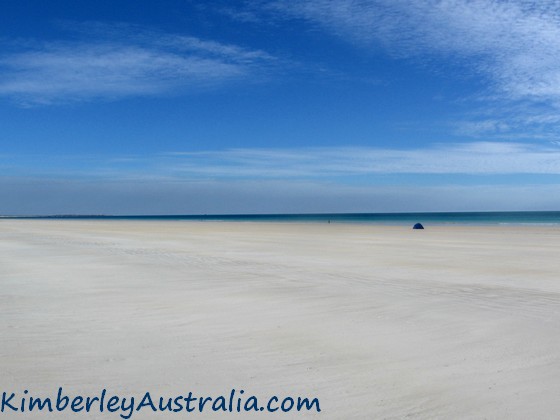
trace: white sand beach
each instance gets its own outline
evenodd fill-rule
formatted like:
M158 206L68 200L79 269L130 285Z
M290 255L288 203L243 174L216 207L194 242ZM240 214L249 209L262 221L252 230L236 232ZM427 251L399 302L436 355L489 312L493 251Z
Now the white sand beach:
M156 414L142 410L131 418L244 418L401 419L557 419L560 415L560 229L556 227L520 227L428 226L423 232L404 227L340 224L46 220L5 220L0 220L0 391L52 396L61 385L68 394L97 395L103 387L118 395L178 395L191 391L200 395L228 394L233 387L264 398L274 395L318 397L322 412L257 413ZM120 418L118 413L91 412L87 417L66 411L58 414L0 414L4 418Z

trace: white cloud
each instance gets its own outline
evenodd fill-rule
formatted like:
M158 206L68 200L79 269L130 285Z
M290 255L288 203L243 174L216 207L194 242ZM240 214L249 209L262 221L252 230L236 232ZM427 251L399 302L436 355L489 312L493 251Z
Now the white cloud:
M3 175L0 179L0 214L54 214L58 213L155 214L230 213L439 211L514 210L548 210L559 208L560 186L557 181L560 174L560 146L555 142L547 146L518 143L479 142L475 143L436 145L427 149L329 148L277 149L241 149L218 151L169 153L152 156L101 156L33 157L3 156L0 160ZM531 177L514 178L514 174L535 174ZM386 177L392 174L410 174L406 176ZM469 174L477 177L466 178L460 174ZM532 184L531 179L541 184Z
M33 46L29 44L24 49L0 56L0 95L10 97L23 104L46 104L99 98L113 99L129 96L169 93L181 89L196 89L255 75L275 59L263 52L191 37L150 32L134 31L126 26L114 27L104 25L95 32L92 40L69 42L52 42ZM106 29L101 37L101 29Z
M438 144L425 148L398 149L365 147L325 147L282 149L233 149L217 151L175 152L149 156L73 157L61 157L49 159L43 156L20 158L13 156L0 160L0 166L6 174L19 174L59 176L70 175L89 178L185 180L216 179L318 179L340 181L353 177L372 176L393 174L488 175L508 175L521 174L560 175L560 146L552 141L548 145L504 142L475 142Z
M441 144L425 149L387 149L366 147L312 148L276 150L272 149L240 149L212 152L179 153L166 157L164 166L169 173L183 176L232 177L298 178L307 177L317 178L388 174L469 174L486 175L509 174L560 174L560 148L553 144L549 146L539 146L521 143L476 142L465 144Z
M415 55L439 53L448 54L467 61L479 72L488 75L500 91L513 98L560 98L560 6L556 1L531 2L520 0L501 1L489 0L428 0L424 1L402 0L306 0L299 2L278 1L274 3L277 10L308 19L352 40L364 44L381 43L396 55Z
M396 57L413 58L432 68L451 63L456 66L454 71L465 76L477 77L484 87L470 93L470 99L481 99L473 104L473 110L477 111L470 121L460 122L458 131L477 135L483 132L496 138L505 134L528 138L533 136L549 138L558 134L556 122L548 122L560 111L560 3L554 0L539 1L513 0L500 1L494 0L307 0L298 1L278 0L267 5L266 9L277 15L301 18L365 49L381 49ZM483 120L502 120L500 124L485 124ZM514 115L508 110L514 106L519 112ZM545 115L544 120L537 120L540 115Z

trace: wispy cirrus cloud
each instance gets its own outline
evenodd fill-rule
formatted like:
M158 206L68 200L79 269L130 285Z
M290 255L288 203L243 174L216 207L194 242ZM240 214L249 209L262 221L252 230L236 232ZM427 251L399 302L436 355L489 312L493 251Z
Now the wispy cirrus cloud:
M269 149L237 149L222 151L183 153L175 153L166 157L166 167L177 174L215 177L318 178L340 177L360 175L399 174L462 174L485 175L508 174L560 174L560 149L557 144L539 145L517 143L475 142L460 144L438 144L428 148L414 149L389 149L364 147L306 148L281 150Z
M5 155L0 157L0 195L4 198L0 204L0 214L152 214L322 212L526 210L550 210L559 208L560 144L537 145L533 144L480 142L465 144L439 144L428 148L404 149L357 148L237 149L216 151L176 152L145 156L23 156ZM469 183L453 174L474 175ZM391 177L392 174L406 174L410 176Z
M231 149L215 151L175 152L146 156L81 157L77 156L53 158L51 162L43 156L19 158L6 156L4 164L0 159L0 166L5 174L18 175L24 174L58 176L78 176L86 178L188 180L213 179L246 179L250 180L271 179L312 179L345 182L352 177L381 176L396 174L429 175L513 175L517 174L560 175L560 148L557 142L544 145L520 143L475 142L438 144L425 148L395 149L366 147L345 147L277 149Z
M197 89L265 74L265 69L272 66L275 59L264 52L192 37L155 32L125 25L90 24L78 28L90 35L74 41L27 42L0 55L0 95L11 98L24 105L48 104L97 99L116 99L129 96L164 94L183 89Z
M281 1L273 3L277 10L307 19L353 41L368 45L375 43L383 45L392 53L398 56L422 55L444 53L468 61L475 71L489 76L501 92L515 98L525 97L541 98L545 97L560 98L560 6L557 2L547 1L537 3L521 0L500 1L492 0L431 0L419 2L408 0L343 0L339 1L323 0L306 0L299 2Z
M550 0L538 2L523 0L428 0L424 1L404 0L304 0L297 2L279 0L268 4L263 8L277 15L300 18L365 48L382 48L394 56L418 59L430 66L438 66L438 57L459 65L460 72L480 77L487 89L476 93L483 103L502 103L508 101L522 111L519 115L512 116L500 109L494 109L488 120L500 118L507 121L512 131L525 130L531 133L550 130L549 122L535 120L540 114L552 118L560 108L560 3ZM487 124L489 134L503 130L503 125ZM486 119L483 114L472 120Z

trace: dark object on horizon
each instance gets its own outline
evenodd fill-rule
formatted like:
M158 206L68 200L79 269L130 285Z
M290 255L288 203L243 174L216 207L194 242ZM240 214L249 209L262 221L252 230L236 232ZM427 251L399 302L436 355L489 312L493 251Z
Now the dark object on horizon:
M413 227L413 229L424 229L423 225L420 223L416 223Z

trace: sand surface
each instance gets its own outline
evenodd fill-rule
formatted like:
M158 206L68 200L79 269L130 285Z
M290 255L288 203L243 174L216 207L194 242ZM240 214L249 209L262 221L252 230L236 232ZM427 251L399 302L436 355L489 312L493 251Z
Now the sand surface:
M70 394L97 395L103 387L118 395L180 395L190 391L200 395L228 394L233 387L267 399L270 395L318 397L322 413L254 414L170 414L135 413L132 418L269 418L379 419L390 418L556 419L560 417L560 229L548 227L430 227L423 231L375 225L259 223L17 220L0 220L0 391L50 396L61 386ZM0 418L96 418L119 419L118 413L79 415L66 411L61 414L0 414Z

